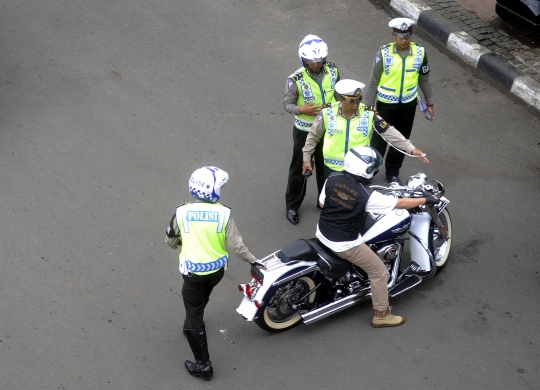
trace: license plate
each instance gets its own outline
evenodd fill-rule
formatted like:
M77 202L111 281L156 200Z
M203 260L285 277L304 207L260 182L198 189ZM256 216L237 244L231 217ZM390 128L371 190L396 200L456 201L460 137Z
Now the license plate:
M437 206L437 214L440 214L447 206L450 202L449 200L444 197L441 197L440 200L439 204Z
M261 267L260 265L252 264L251 267L251 276L256 279L262 284L264 277L264 276L259 267Z

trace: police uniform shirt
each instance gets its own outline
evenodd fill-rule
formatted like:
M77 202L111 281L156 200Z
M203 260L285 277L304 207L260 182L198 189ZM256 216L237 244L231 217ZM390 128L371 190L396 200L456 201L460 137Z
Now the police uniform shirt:
M380 49L378 50L374 61L370 80L366 88L366 91L363 96L363 101L366 106L375 106L377 99L377 91L379 83L383 70L383 56ZM434 105L433 94L429 77L429 73L424 74L420 72L418 80L418 85L423 93L427 105ZM403 58L407 57L407 56L412 54L410 45L407 50L399 51L396 47L396 52ZM424 62L427 63L427 53L424 58Z
M283 104L285 111L291 114L296 115L300 115L300 106L297 105L298 97L298 89L296 81L290 84L288 79L287 83L285 96L284 97ZM309 71L310 76L316 83L321 84L324 76L327 74L326 69L322 68L318 73L314 73Z
M318 117L314 122L307 136L305 145L302 150L303 152L303 161L311 161L311 157L313 154L317 145L324 136L325 132L324 117L321 110ZM389 125L383 135L385 139L386 139L396 147L410 154L415 147L408 139L404 138L400 132L392 126ZM341 106L338 111L338 115L344 117L342 111ZM358 109L351 118L359 115ZM375 117L374 122L375 124Z
M365 212L369 213L382 214L387 214L393 210L397 203L398 199L392 196L386 195L376 191L373 191L366 204ZM325 245L335 252L342 252L357 246L364 242L362 236L359 234L357 239L352 241L336 242L329 240L320 232L318 223L317 226L316 237ZM319 197L319 202L324 205L326 197L326 181Z

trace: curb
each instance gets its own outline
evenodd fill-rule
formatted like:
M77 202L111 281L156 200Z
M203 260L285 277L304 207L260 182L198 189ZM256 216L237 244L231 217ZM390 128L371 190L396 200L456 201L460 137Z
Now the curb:
M388 5L396 12L415 21L418 27L425 31L434 39L452 52L496 82L500 86L508 91L527 104L540 111L540 83L528 76L497 54L482 46L470 35L465 32L420 0L380 0Z

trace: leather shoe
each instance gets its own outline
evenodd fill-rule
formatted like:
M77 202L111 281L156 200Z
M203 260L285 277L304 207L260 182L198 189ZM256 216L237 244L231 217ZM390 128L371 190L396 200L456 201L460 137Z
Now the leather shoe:
M297 211L295 210L289 209L291 210L287 210L286 216L290 223L291 223L294 225L298 224L299 220L299 216Z
M398 185L402 186L404 184L401 181L398 176L392 176L388 175L387 174L386 179L389 183L395 182L399 184Z
M210 380L213 376L213 368L210 361L205 363L199 362L193 362L189 360L185 360L185 367L189 374L195 377L201 378L205 380Z

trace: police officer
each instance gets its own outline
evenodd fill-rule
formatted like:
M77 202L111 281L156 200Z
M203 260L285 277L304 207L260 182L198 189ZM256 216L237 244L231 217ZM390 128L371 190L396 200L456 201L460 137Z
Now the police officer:
M299 220L298 210L305 196L305 185L302 173L302 151L308 131L323 105L334 102L334 87L339 78L339 73L335 63L325 62L328 54L328 46L323 40L314 35L307 35L300 43L298 53L303 66L288 77L285 96L283 101L284 109L288 112L295 115L295 121L293 129L293 154L290 166L286 194L286 218L294 225L298 224ZM324 183L324 177L322 155L322 143L314 153L318 191L319 194Z
M411 41L413 30L414 21L407 18L395 18L388 23L393 30L392 35L394 41L379 48L376 55L369 84L366 93L365 105L376 106L378 113L390 124L399 130L406 139L410 138L417 104L418 85L423 92L429 113L434 117L433 100L433 95L429 78L430 69L425 48L421 45ZM390 147L386 159L386 180L400 184L399 171L402 166L404 155ZM370 145L384 156L387 144L378 134L374 134Z
M383 194L373 190L367 185L375 172L385 163L379 153L370 147L354 147L345 155L343 172L330 175L319 198L319 202L323 206L316 232L317 238L337 255L361 268L367 273L370 280L374 313L372 324L374 328L399 326L405 322L405 317L393 315L389 306L387 285L388 279L386 267L377 255L364 243L360 232L363 230L370 213L386 214L395 209L411 209L427 203L432 204L438 204L438 199L431 195L425 198L397 198Z
M176 209L166 233L165 240L172 249L182 246L179 269L183 276L182 295L186 313L183 330L196 361L185 360L185 367L192 376L210 379L213 375L213 370L209 357L206 332L203 320L204 311L213 288L222 280L228 261L228 255L225 244L247 262L253 263L256 259L244 244L232 218L230 208L218 203L221 188L228 182L228 173L214 166L205 166L192 173L189 183L190 194L198 200L194 202L184 203Z
M323 152L325 179L332 171L341 172L343 168L345 155L349 149L358 146L369 146L373 127L396 147L410 154L417 156L424 162L429 162L424 153L419 149L414 147L411 142L393 127L387 124L383 118L375 113L372 107L368 107L361 103L363 83L349 79L343 79L338 82L335 87L339 100L321 111L310 130L303 151L303 172L312 169L311 162L311 156L319 143L324 139Z

